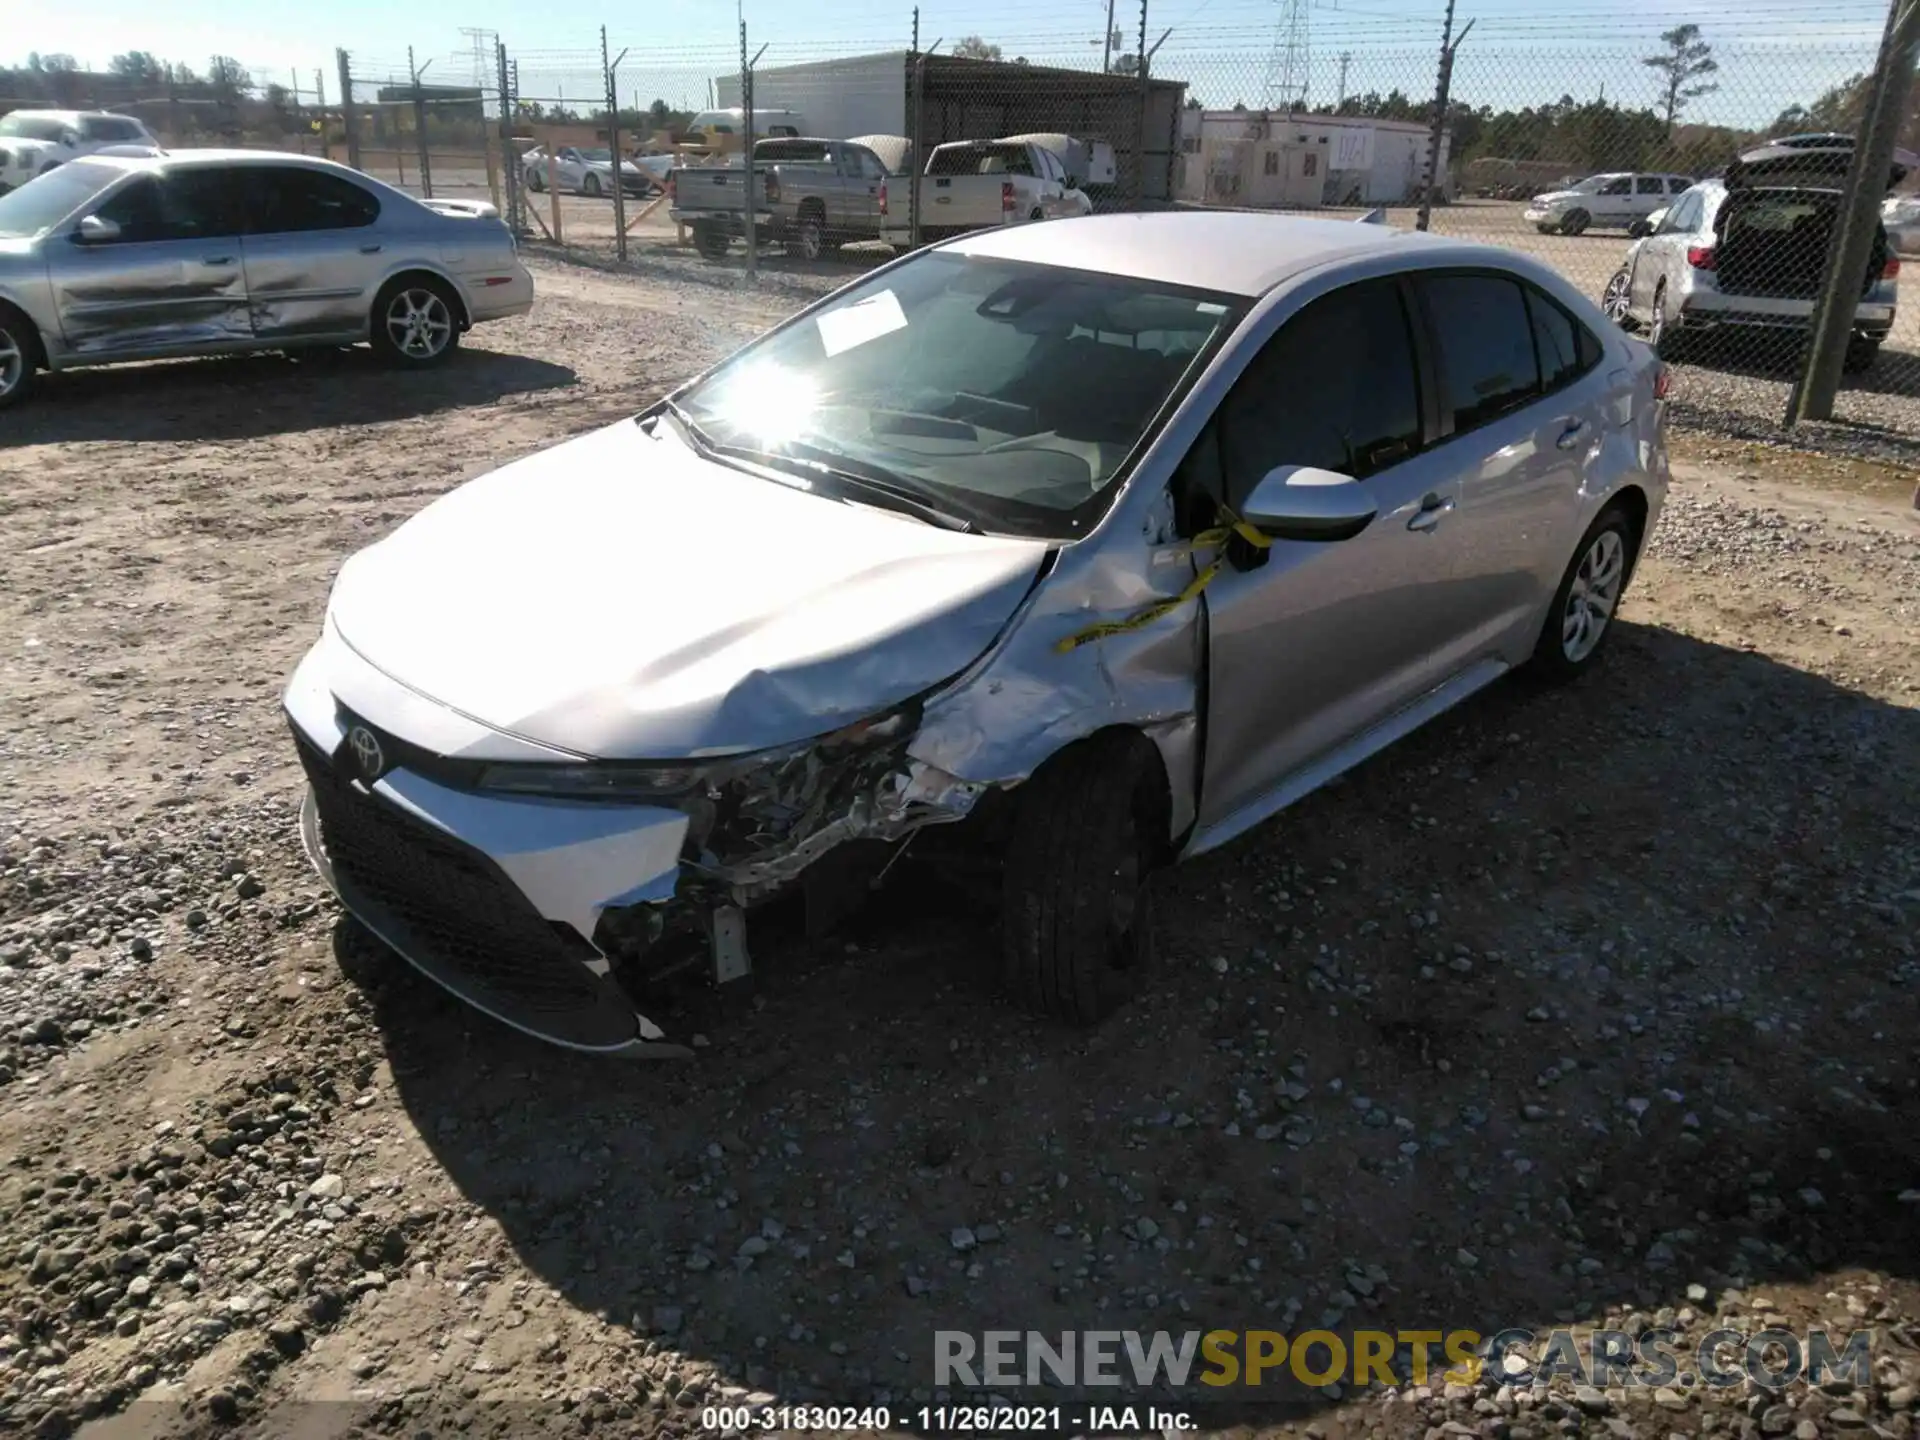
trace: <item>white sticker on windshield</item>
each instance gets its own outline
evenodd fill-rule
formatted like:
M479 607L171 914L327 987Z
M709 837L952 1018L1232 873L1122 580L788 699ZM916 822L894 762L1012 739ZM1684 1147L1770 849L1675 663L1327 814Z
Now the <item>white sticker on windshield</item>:
M830 357L906 327L908 323L898 299L890 289L864 300L817 316L816 324L825 353Z
M1209 302L1199 302L1195 307L1197 313L1207 315L1221 315L1225 313L1227 308L1224 304Z

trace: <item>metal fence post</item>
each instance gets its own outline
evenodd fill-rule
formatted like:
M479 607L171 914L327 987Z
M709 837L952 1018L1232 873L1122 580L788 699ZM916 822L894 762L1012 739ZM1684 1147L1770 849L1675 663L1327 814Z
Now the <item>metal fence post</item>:
M520 171L513 141L512 101L507 56L504 44L496 39L497 84L500 101L500 118L498 128L501 162L504 172L502 179L505 201L505 217L510 230L517 235L524 231L524 221L520 212Z
M1784 423L1789 428L1801 420L1831 420L1849 345L1856 308L1865 284L1882 203L1920 47L1920 0L1893 0L1848 174L1839 221L1822 279L1804 370L1790 396Z
M753 68L747 54L747 27L743 18L740 23L741 88L744 123L743 145L744 189L744 232L747 251L747 267L749 275L757 277L757 231L755 190Z
M1434 192L1439 182L1441 146L1445 138L1452 70L1458 45L1472 27L1472 20L1463 29L1457 41L1453 36L1454 0L1448 0L1443 27L1442 47L1437 79L1432 126L1430 131L1426 171L1415 228L1423 232L1429 230Z
M1135 159L1133 183L1133 202L1136 208L1141 207L1145 194L1145 183L1148 88L1147 73L1148 64L1146 43L1148 16L1148 0L1140 0L1139 34L1136 52L1136 68L1139 80L1139 95L1135 142Z
M343 48L338 48L336 54L340 87L342 120L348 167L355 169L361 169L361 158L357 126L357 118L353 100L353 85L349 52Z
M613 203L616 231L616 251L619 262L624 264L629 257L624 198L624 166L620 142L619 107L617 69L628 50L624 49L610 63L607 59L606 28L601 26L601 52L606 81L610 151L612 162Z
M924 58L920 52L920 13L917 4L913 9L906 119L904 127L908 143L906 165L908 238L909 248L916 249L920 246L920 217L919 210L921 97L924 91Z
M421 185L425 197L432 198L433 194L426 116L426 107L420 79L425 67L416 68L413 47L409 46L408 52L412 91L412 98L418 144L417 148Z

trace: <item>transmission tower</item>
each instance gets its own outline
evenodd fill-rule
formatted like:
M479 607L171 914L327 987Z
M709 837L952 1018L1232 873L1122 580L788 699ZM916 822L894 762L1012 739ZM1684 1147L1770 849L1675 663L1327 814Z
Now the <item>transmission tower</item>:
M1305 108L1307 97L1310 62L1309 0L1280 0L1280 13L1268 66L1265 103L1268 108Z
M459 32L469 40L472 48L472 63L473 83L478 86L484 86L489 77L493 76L496 65L496 31L475 27L461 27Z

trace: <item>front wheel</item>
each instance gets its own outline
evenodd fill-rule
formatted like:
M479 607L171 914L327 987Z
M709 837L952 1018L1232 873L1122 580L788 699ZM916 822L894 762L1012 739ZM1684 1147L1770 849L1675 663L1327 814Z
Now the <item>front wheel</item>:
M372 319L372 343L377 354L390 363L420 369L443 362L457 348L460 333L455 300L444 282L425 277L404 277L385 288L376 302Z
M1532 655L1532 670L1543 679L1560 683L1576 678L1592 666L1611 627L1624 593L1638 536L1633 517L1618 503L1605 509L1584 534L1556 592Z
M1591 218L1588 212L1583 209L1574 209L1564 219L1561 227L1563 235L1578 236L1588 228Z
M602 194L601 184L596 174L589 172L584 178L582 184L582 192L589 198L600 198Z
M1051 759L1018 791L1012 836L1006 851L1002 895L1001 977L1005 990L1027 1010L1076 1025L1094 1025L1137 993L1153 959L1151 897L1147 880L1167 844L1167 785L1156 748L1138 732L1118 732L1075 743Z
M544 191L544 180L539 170L531 170L525 173L525 181L527 188L536 193Z

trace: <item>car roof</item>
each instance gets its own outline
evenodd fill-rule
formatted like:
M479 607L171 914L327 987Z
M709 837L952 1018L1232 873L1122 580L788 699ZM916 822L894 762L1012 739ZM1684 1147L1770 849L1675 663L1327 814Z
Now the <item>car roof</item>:
M137 117L103 110L40 109L20 107L6 113L34 118L45 118L67 122L93 118L109 118L139 122Z
M285 165L357 175L361 173L332 161L298 153L232 148L179 148L165 150L155 156L136 155L93 154L71 163L109 165L131 170L156 169L176 167L182 164L217 164L244 165L266 164Z
M1374 253L1393 247L1418 248L1431 260L1451 251L1465 263L1509 260L1512 252L1379 225L1262 212L1189 210L1143 213L1115 213L992 228L974 233L940 247L968 255L1052 265L1255 298L1295 275L1335 259Z

